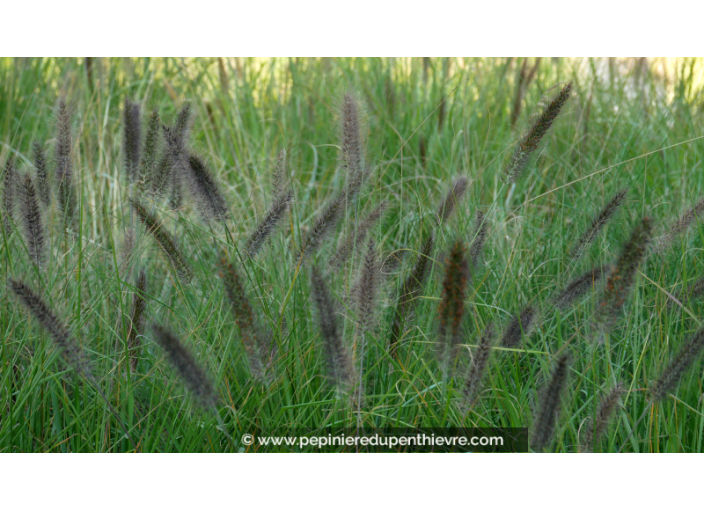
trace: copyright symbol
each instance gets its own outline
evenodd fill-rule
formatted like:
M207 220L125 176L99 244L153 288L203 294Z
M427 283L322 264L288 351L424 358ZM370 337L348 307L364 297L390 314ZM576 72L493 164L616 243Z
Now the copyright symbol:
M244 434L241 439L242 443L245 445L252 445L254 441L253 442L253 438L252 434Z

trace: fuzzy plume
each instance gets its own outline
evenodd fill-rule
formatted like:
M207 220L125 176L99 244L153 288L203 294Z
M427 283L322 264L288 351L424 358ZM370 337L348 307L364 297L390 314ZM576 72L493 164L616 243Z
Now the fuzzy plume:
M531 156L536 150L540 142L550 128L568 99L572 88L572 83L568 83L561 90L548 104L529 130L520 141L504 171L507 180L512 183L517 181L521 176L525 169Z
M171 184L172 180L173 163L169 152L167 149L157 161L154 171L153 177L151 181L150 192L156 198L160 198L164 195Z
M158 109L154 109L149 118L145 140L143 155L137 180L141 190L145 190L155 185L157 178L157 157L161 122Z
M33 317L46 329L56 345L62 353L68 363L72 368L92 381L94 380L87 361L81 349L72 338L68 330L53 311L38 294L20 280L9 279L9 286L14 293L28 309Z
M193 356L173 333L160 325L154 324L151 328L156 342L165 352L169 360L174 367L188 389L195 398L198 404L206 409L213 408L217 402L217 395L213 385L206 373Z
M331 269L339 268L348 260L354 248L361 246L364 239L371 228L382 216L387 204L386 200L382 202L368 214L359 224L356 228L351 228L347 234L339 244L336 252L330 260L329 265Z
M141 146L141 132L140 109L139 104L132 102L129 98L125 98L123 114L123 142L125 162L125 170L131 183L139 180L139 170Z
M229 212L226 201L213 176L211 171L199 157L192 154L188 156L188 172L185 173L191 194L196 198L201 216L207 221L213 219L223 222L227 219Z
M560 399L566 385L570 360L570 356L567 351L558 357L557 362L550 381L543 392L541 402L540 409L535 422L532 437L530 443L534 451L539 452L550 446L554 434L555 424L560 408Z
M439 358L446 372L451 368L458 355L462 338L461 330L465 308L465 302L470 274L468 262L466 256L464 244L458 240L454 244L445 264L445 277L443 281L441 298L438 310L440 345Z
M488 221L484 213L480 211L477 211L475 217L475 235L469 249L470 259L472 264L472 268L476 269L479 265L482 257L484 245L486 241L488 233Z
M489 324L482 335L478 346L475 352L471 366L463 388L463 407L467 410L471 408L478 398L483 388L483 381L490 357L495 335L493 325Z
M370 238L364 260L355 288L354 299L356 311L360 326L363 331L367 331L372 328L374 320L375 299L381 274L374 240Z
M250 235L245 243L244 248L249 257L254 258L261 249L269 236L275 229L283 217L290 203L293 199L293 191L288 191L287 193L279 194L275 199L264 218Z
M567 309L583 297L589 292L593 290L598 282L614 268L609 265L602 265L594 268L586 272L569 283L562 292L559 293L553 300L553 304L560 309Z
M136 371L137 365L139 358L141 347L140 335L144 333L144 313L146 305L145 297L147 282L146 270L142 269L138 276L136 287L133 298L131 321L127 342L129 362L132 372Z
M318 268L314 267L311 273L311 282L312 296L316 306L326 365L327 376L331 381L342 392L346 392L352 385L355 379L352 365L344 345L340 330L337 323L334 307L329 290Z
M65 223L70 223L73 219L76 208L76 200L73 185L72 150L72 146L70 110L64 97L59 99L57 107L55 161L56 166L55 175L57 182L60 209L64 217Z
M599 213L593 220L590 226L584 234L579 239L570 252L570 257L575 260L581 257L588 245L592 243L602 229L618 210L627 197L628 189L623 189L616 193L602 209Z
M20 183L20 207L22 222L24 229L25 238L30 256L34 263L41 267L44 260L44 227L38 199L32 178L30 174L26 172Z
M466 192L468 185L468 179L465 177L461 177L456 180L444 199L439 208L437 214L440 221L445 222L451 216L455 209L457 204Z
M48 172L46 158L44 151L43 145L36 141L33 144L33 153L34 163L36 170L36 175L37 191L41 201L44 206L48 206L50 202L50 192Z
M340 194L330 199L316 219L301 245L302 255L307 258L316 252L324 240L332 234L337 226L339 220L344 212L345 204L345 194Z
M391 330L389 349L392 356L396 356L398 344L404 332L409 313L413 310L416 295L420 292L423 287L428 275L430 263L430 258L434 245L435 236L431 233L426 239L417 258L416 263L411 272L402 285L399 295L392 325Z
M692 366L704 347L704 327L702 327L682 346L678 352L672 359L667 367L662 373L660 377L654 384L651 391L651 397L653 402L658 402L666 398L669 393L675 390L680 380Z
M272 176L272 189L274 197L278 198L288 193L288 177L287 154L285 149L281 149L277 156Z
M652 220L646 216L636 227L633 232L614 268L610 273L600 297L596 314L596 322L601 329L603 333L608 333L613 327L617 321L619 312L622 308L634 283L638 267L645 256L652 230Z
M340 108L340 129L341 165L347 172L351 176L355 175L362 170L364 162L364 152L362 140L363 137L360 101L353 92L349 91L343 96Z
M181 208L183 204L182 187L182 181L184 176L190 173L190 165L186 149L186 144L184 139L179 133L186 132L175 127L162 126L167 144L167 154L170 168L167 175L169 179L168 184L171 190L170 201L172 209L176 210Z
M13 225L15 198L15 190L17 182L17 173L14 166L14 159L11 155L6 161L3 182L3 222L6 233L9 234L13 231Z
M606 431L610 421L614 413L617 409L621 401L621 397L625 391L624 387L619 383L605 395L602 399L594 417L590 417L586 425L583 442L583 451L587 452L592 450Z
M191 269L183 256L176 246L172 236L160 223L155 216L148 212L146 208L139 202L131 199L132 205L140 220L145 226L147 232L152 235L157 243L162 249L169 259L181 278L187 281L192 280L193 276Z
M225 258L221 260L221 275L226 293L237 325L240 331L242 341L248 358L251 374L264 383L269 384L273 378L273 364L276 351L274 342L264 336L258 325L254 311L249 300L246 295L243 281L237 271Z
M701 198L694 206L688 210L676 220L670 224L665 235L662 236L654 247L655 252L659 253L665 250L673 244L676 238L685 233L704 210L704 198Z
M537 309L529 305L522 310L520 314L509 323L503 335L501 342L501 346L508 348L516 348L521 344L523 336L529 337L537 321L536 320L538 316Z

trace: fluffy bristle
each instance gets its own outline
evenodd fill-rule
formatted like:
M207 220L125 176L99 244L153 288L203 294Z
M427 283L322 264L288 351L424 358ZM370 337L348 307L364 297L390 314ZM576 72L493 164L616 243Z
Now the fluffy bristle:
M9 286L14 293L28 309L30 313L48 332L54 342L64 356L69 365L77 372L92 380L93 378L88 362L81 349L72 338L68 330L53 311L38 294L20 280L9 279Z
M169 360L174 367L188 389L195 398L196 402L204 408L213 408L217 402L217 395L212 383L204 370L189 351L182 344L178 337L168 330L156 324L151 327L153 334L154 340L165 352Z
M686 232L689 228L704 210L704 198L701 198L696 204L668 226L667 233L660 238L654 248L655 252L661 252L670 247L679 236Z
M398 344L404 332L409 313L413 309L415 297L423 287L429 271L430 262L430 258L434 245L434 235L430 234L425 240L412 271L404 282L399 295L390 334L390 354L395 357L397 352Z
M652 220L646 216L634 229L629 240L626 244L621 255L614 268L610 273L600 297L596 315L596 323L601 329L603 333L608 333L613 327L617 321L619 313L625 303L635 279L638 268L646 253L652 229Z
M478 268L482 259L484 245L486 241L488 233L488 220L483 212L477 210L475 217L475 231L474 238L469 248L470 260L474 269Z
M148 212L146 208L139 202L131 199L132 205L140 220L145 226L148 233L152 235L156 241L173 265L180 277L187 281L192 280L193 274L188 264L182 254L177 248L172 236L160 223L155 216Z
M157 159L161 122L158 109L154 109L149 118L145 140L143 156L141 162L139 175L137 179L141 190L153 188L158 177L157 172ZM157 187L161 186L160 182Z
M37 266L42 266L44 259L44 246L45 242L44 231L44 227L38 199L31 175L27 172L22 179L20 185L20 208L26 243L31 258Z
M302 254L307 257L315 253L325 239L333 233L344 211L345 203L345 194L339 194L330 199L316 219L307 235L302 243Z
M603 397L594 417L590 417L585 427L583 443L583 451L590 451L596 446L608 427L610 420L620 404L622 394L625 392L625 388L619 383Z
M520 141L504 171L507 180L512 183L517 181L521 176L525 169L531 156L538 147L540 142L550 128L568 99L572 88L572 83L568 83L561 90L548 104L542 113L536 120L529 130Z
M341 165L347 172L351 176L356 174L362 170L364 163L364 157L362 125L360 101L353 92L349 91L342 98L340 109L340 125Z
M5 230L8 235L13 231L14 217L15 194L15 190L17 182L17 178L16 171L14 167L14 161L13 157L9 157L6 162L3 180L3 222Z
M64 221L68 224L73 220L76 208L76 200L73 185L72 152L72 142L70 120L70 110L64 97L59 99L57 110L56 133L55 163L56 165L55 176L57 183L60 209L64 217Z
M272 175L272 187L273 195L276 199L288 193L288 177L287 154L285 149L281 149L277 156Z
M373 325L374 317L375 299L381 274L374 240L370 238L364 260L355 289L355 293L354 297L356 306L357 317L361 328L365 331L370 330Z
M123 140L125 163L125 170L131 183L139 180L139 169L141 146L141 128L140 109L139 104L132 102L129 98L125 98L123 114L123 122L124 126L123 135Z
M446 371L450 370L459 353L461 341L461 330L465 308L465 302L470 274L464 244L458 240L454 244L446 262L445 275L442 286L442 294L438 310L440 345L439 356L441 364Z
M495 335L493 325L489 324L484 331L474 355L473 361L463 388L463 405L466 410L470 409L474 404L478 398L483 388L483 381L490 357Z
M672 359L667 367L653 386L651 390L652 400L656 402L663 400L671 391L675 390L680 380L692 366L704 347L704 327L698 330L680 349Z
M350 257L355 247L360 247L369 231L382 216L388 202L383 201L364 218L355 228L351 228L347 234L339 244L335 254L331 258L328 265L333 269L341 267Z
M565 352L558 357L551 379L543 393L539 412L536 419L532 436L530 443L533 450L539 452L550 446L553 436L555 427L555 423L559 414L560 406L560 399L566 385L569 367L570 357L569 353Z
M441 222L447 221L454 211L458 202L459 202L466 192L468 185L468 179L465 177L461 177L456 180L444 199L439 208L437 214Z
M37 191L41 201L44 206L48 206L50 202L50 190L47 164L43 144L35 141L33 144L33 153L34 163L36 170L36 175Z
M263 336L262 332L258 326L253 308L246 295L243 281L236 269L224 259L221 262L223 284L237 325L240 331L242 340L248 359L252 375L267 385L273 378L273 364L275 353L275 344Z
M226 220L229 214L227 203L210 170L205 164L202 159L197 156L191 154L188 158L189 165L188 166L189 172L186 173L187 179L191 193L196 199L201 216L207 221L213 219L222 222Z
M501 346L508 348L515 348L521 345L523 337L528 337L532 331L535 325L537 316L537 309L529 305L524 308L519 315L510 322L505 331L501 341Z
M587 230L577 242L570 252L571 259L578 259L597 236L607 223L614 215L618 210L627 197L628 189L623 189L616 193L593 220L590 226Z
M318 268L314 267L311 273L311 287L313 300L316 306L328 378L342 392L349 390L354 380L354 373L352 365L346 351L337 321L331 296L328 288Z
M245 252L253 259L261 249L269 236L276 228L286 212L290 203L293 199L293 192L288 190L288 193L277 195L272 205L267 212L264 218L250 235L245 243L244 248Z
M554 305L560 309L566 309L571 306L583 297L590 291L594 290L598 282L607 274L612 270L612 266L608 265L604 265L593 268L570 282L561 293L556 296L553 301Z
M139 273L134 294L133 301L131 321L127 343L129 361L132 373L136 371L138 360L139 360L141 345L140 337L144 331L144 313L146 305L145 297L147 282L147 277L146 272L143 268Z

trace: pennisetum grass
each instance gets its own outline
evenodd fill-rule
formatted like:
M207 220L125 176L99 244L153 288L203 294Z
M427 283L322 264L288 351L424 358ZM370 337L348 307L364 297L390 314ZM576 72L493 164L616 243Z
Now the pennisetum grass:
M454 211L458 202L459 202L466 192L468 185L468 179L465 177L460 177L454 182L452 187L448 192L445 198L438 209L437 215L441 223L447 221Z
M514 183L519 179L524 171L532 154L536 151L540 142L550 128L568 99L572 88L572 83L570 82L562 88L560 92L549 102L543 111L520 141L504 170L504 174L509 183Z
M465 302L470 274L469 265L466 256L466 250L463 242L457 239L452 248L445 264L445 275L442 285L442 293L438 311L440 340L439 344L438 357L446 378L452 374L452 369L459 353L462 337L462 328L465 309Z
M20 188L19 198L22 223L29 253L32 260L38 267L43 266L45 247L44 227L39 203L32 178L30 173L26 173L22 178L19 184Z
M501 340L501 346L508 348L515 348L521 345L522 339L529 336L537 322L538 316L538 311L536 307L528 305L521 311L519 315L513 318L509 323L505 330Z
M199 211L204 220L208 221L212 219L222 222L226 220L229 215L227 203L210 170L201 158L191 153L188 157L188 162L186 175L188 187L197 202Z
M326 366L327 377L337 388L339 392L346 393L351 387L355 379L353 367L345 348L329 290L318 267L313 267L311 274L311 287L313 300L316 307Z
M228 300L237 325L240 331L242 342L248 358L251 374L265 384L270 384L273 379L273 364L276 351L274 342L264 337L260 327L257 322L254 310L246 294L243 281L241 277L232 264L223 258L221 262L221 275Z
M180 277L187 281L193 280L193 273L189 265L177 247L172 235L160 223L155 216L148 211L138 200L131 200L132 206L149 234L153 237L170 261Z
M616 193L607 203L593 220L590 226L584 234L578 240L571 250L570 257L575 260L580 258L589 244L592 243L599 233L618 210L627 197L628 189L623 189Z
M617 409L621 401L621 397L626 390L619 382L603 397L601 401L594 417L590 417L585 427L584 437L582 443L582 451L587 452L592 451L608 428L609 423L614 413Z
M126 96L123 112L123 142L125 162L125 170L130 183L134 183L140 181L141 132L141 126L140 109L139 104L133 102Z
M364 123L361 102L355 93L351 91L347 91L343 96L339 107L340 111L340 128L341 165L346 171L349 176L353 176L362 171L364 164L364 152L362 140Z
M153 324L151 328L154 340L162 349L180 377L199 405L206 409L214 409L217 402L217 394L209 377L194 357L173 332L157 324Z
M657 402L662 401L671 391L675 390L679 382L684 375L692 366L704 347L704 327L702 327L683 345L654 384L651 391L652 401Z
M89 364L80 347L72 338L68 330L53 311L38 294L23 282L19 280L9 279L9 285L12 291L27 308L30 312L48 332L52 339L63 355L70 366L79 374L93 381L93 377Z
M602 265L589 270L573 280L558 294L554 297L552 301L555 307L562 310L567 309L583 297L590 291L594 290L597 284L607 275L612 271L613 266L609 265Z
M493 324L488 324L481 337L473 358L469 371L462 390L463 396L462 406L465 412L471 408L479 397L484 385L484 379L490 357L495 335Z
M354 248L361 246L364 239L373 226L382 216L387 205L387 201L383 201L372 210L359 224L356 228L351 228L347 234L340 243L335 253L329 261L329 268L334 269L339 268L345 264L351 255Z
M293 199L293 191L288 191L287 193L277 194L276 198L263 219L257 226L247 239L244 246L244 250L250 258L254 258L262 248L270 234L274 231L286 212L290 203Z
M48 172L46 158L43 146L40 142L35 141L33 144L33 151L34 165L36 169L36 177L37 191L43 206L47 207L50 203L50 190Z
M602 334L608 333L617 322L619 312L625 303L635 279L638 268L646 253L652 229L652 220L648 217L644 217L635 228L632 233L612 271L610 272L598 302L595 321ZM603 335L598 339L602 341Z
M550 446L553 438L556 420L559 413L561 397L566 385L571 356L568 352L564 352L557 359L550 381L542 393L540 408L535 422L530 443L533 450L539 452Z
M154 109L151 113L148 121L143 153L139 173L137 179L139 189L143 191L149 189L154 186L156 179L157 160L159 144L160 126L161 122L158 109Z
M8 234L13 231L15 198L15 192L17 181L17 173L14 167L14 159L11 155L6 161L3 182L3 222L6 233Z
M435 232L426 236L413 268L403 284L398 297L390 334L389 351L392 357L396 356L399 342L404 332L408 317L414 306L415 297L423 287L429 272L430 259L435 243ZM448 220L466 191L467 187L467 181L465 177L460 177L455 181L438 209L438 217L442 223Z
M430 258L434 245L435 238L434 234L427 235L427 237L417 257L415 265L403 284L400 291L392 324L389 345L389 352L392 357L396 357L399 343L405 330L405 326L417 295L423 287L429 271Z
M687 231L689 228L704 210L704 197L697 202L697 203L669 225L665 234L659 238L652 248L655 253L660 253L664 251L674 243L675 239Z
M123 421L98 384L90 368L89 363L80 346L74 341L65 325L60 320L54 312L39 295L22 281L9 278L9 287L35 318L48 332L52 339L63 355L69 365L80 375L90 382L98 392L112 414L117 420L125 435L132 443L136 450L137 446L132 439Z
M58 101L56 113L55 176L57 183L59 206L67 227L73 220L77 206L73 181L72 150L71 121L70 108L66 102L66 98L62 97Z
M477 211L475 215L475 234L469 248L469 255L472 267L475 271L479 266L482 259L484 245L488 235L488 220L482 211Z
M133 299L130 329L128 334L127 345L130 368L133 373L136 371L139 359L141 347L140 337L144 332L144 324L145 320L144 313L146 305L145 296L146 292L147 280L146 270L142 269L138 276Z

